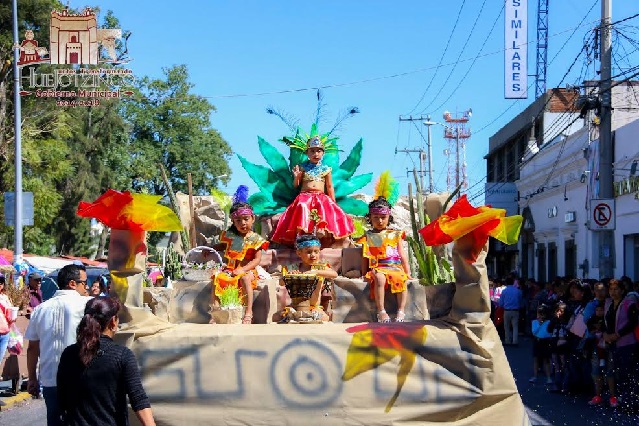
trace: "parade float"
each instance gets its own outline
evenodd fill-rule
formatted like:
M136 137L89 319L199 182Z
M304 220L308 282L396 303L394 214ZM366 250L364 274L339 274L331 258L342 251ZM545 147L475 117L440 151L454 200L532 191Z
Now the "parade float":
M404 322L384 324L372 322L374 316L367 282L343 275L361 268L362 252L342 242L321 252L341 274L334 282L333 321L320 324L278 324L272 321L278 307L278 278L261 279L255 298L253 325L208 324L211 278L197 281L178 280L172 290L162 289L166 294L165 315L155 315L143 308L143 289L136 276L146 254L143 233L149 229L182 230L178 219L146 210L141 216L163 219L142 224L134 209L111 209L110 197L100 197L95 203L80 205L79 214L100 219L124 238L113 238L108 260L114 276L113 291L128 306L118 338L134 349L157 424L377 424L524 425L529 423L500 340L491 320L486 259L489 236L508 244L516 242L522 217L505 217L505 210L471 206L464 195L447 207L446 196L432 194L425 201L418 197L408 199L413 231L410 244L422 278L409 281L409 297L412 305ZM292 147L288 162L274 147L260 138L258 144L270 168L241 161L261 190L251 198L255 213L278 215L297 196L289 181L291 172L301 159ZM367 204L348 196L369 183L371 175L353 179L362 150L361 140L341 164L337 151L331 159L335 177L335 199L345 211L361 209ZM290 263L295 251L281 245L262 257L262 269L273 273L278 264ZM448 244L452 279L447 283L439 268L447 268L436 248ZM423 276L437 277L442 296L428 299ZM268 234L277 219L263 219L262 232ZM124 199L136 199L139 195L124 193ZM96 214L104 210L108 217Z

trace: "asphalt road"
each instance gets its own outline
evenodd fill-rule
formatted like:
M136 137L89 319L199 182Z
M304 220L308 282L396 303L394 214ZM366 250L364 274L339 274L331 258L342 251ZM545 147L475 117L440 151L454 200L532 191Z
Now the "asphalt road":
M528 380L532 373L531 348L531 342L529 338L521 337L519 347L506 347L506 353L522 399L528 411L532 426L639 426L639 417L632 417L619 412L605 405L597 407L591 407L586 403L592 395L566 395L549 393L543 379L535 384L530 384ZM46 424L46 411L43 399L22 402L0 413L0 425L22 426L41 425Z

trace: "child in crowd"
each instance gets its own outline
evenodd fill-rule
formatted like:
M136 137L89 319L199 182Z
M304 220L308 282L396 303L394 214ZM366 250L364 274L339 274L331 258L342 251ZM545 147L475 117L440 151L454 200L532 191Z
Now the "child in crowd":
M308 318L315 320L327 321L329 319L324 309L320 304L322 292L327 286L330 292L331 280L337 277L338 274L326 263L320 261L320 251L321 243L317 236L313 234L302 234L297 237L295 244L296 252L301 260L301 264L285 266L282 269L282 280L281 285L287 285L288 279L299 279L300 275L317 277L314 281L315 285L313 292L307 300L299 294L294 291L288 291L292 299L292 307L286 308L282 316L285 322L293 319L298 320ZM308 304L309 311L303 312L300 306L306 307L306 301ZM293 283L289 281L288 285L291 286ZM293 308L297 306L297 311Z
M590 405L600 405L603 401L602 397L603 387L603 377L606 376L611 397L615 397L615 391L614 372L612 359L609 355L606 343L603 337L605 330L605 309L603 301L599 301L596 307L594 316L589 319L587 323L589 333L593 338L593 344L591 360L591 373L595 386L595 396L587 403Z
M258 275L256 268L260 263L263 250L268 249L268 242L252 230L255 218L251 205L245 201L248 197L248 187L240 186L233 197L233 203L230 209L230 215L232 222L232 226L220 235L220 243L215 247L223 250L226 263L224 270L215 275L211 300L211 308L219 302L219 298L226 287L230 285L239 286L246 300L246 311L242 320L242 324L251 324L253 317L252 305L253 301L253 289L257 287ZM210 323L214 324L215 320L211 317Z
M555 378L554 383L551 389L552 392L567 392L567 373L566 369L567 365L566 360L570 350L570 346L567 339L568 331L567 325L568 319L566 313L566 304L562 302L558 302L555 306L551 320L548 328L552 336L552 343L551 352Z
M335 194L332 182L331 167L321 163L326 149L335 149L325 136L314 135L305 142L297 137L289 143L292 149L305 149L309 160L293 167L294 185L296 189L301 183L301 192L287 208L279 220L270 241L285 244L292 245L298 234L314 233L323 241L323 246L328 247L336 240L343 239L351 235L354 231L354 226L352 220L338 205L335 201Z
M542 365L546 376L546 384L550 385L554 383L551 377L551 366L550 362L552 351L552 335L548 328L550 322L548 318L547 306L542 304L537 309L537 318L532 321L532 334L534 339L533 344L533 375L528 382L536 383L539 369Z
M403 231L388 229L388 225L394 221L391 212L391 205L385 198L380 196L369 204L369 212L366 216L367 220L372 227L356 242L363 245L363 256L368 259L368 271L361 271L370 284L371 292L371 298L375 300L377 311L377 321L383 323L390 323L390 318L385 309L385 288L390 287L391 292L397 296L398 311L395 318L395 322L403 322L405 318L404 310L407 302L407 290L406 281L410 279L410 271L408 262L402 242L406 237Z

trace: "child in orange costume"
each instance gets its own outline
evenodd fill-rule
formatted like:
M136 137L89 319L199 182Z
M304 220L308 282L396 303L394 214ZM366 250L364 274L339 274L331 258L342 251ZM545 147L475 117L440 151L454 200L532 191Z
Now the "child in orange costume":
M356 242L362 244L364 257L368 259L368 270L365 274L365 279L370 283L371 291L371 298L375 300L377 311L377 321L383 323L391 322L384 305L386 287L390 287L392 293L397 295L398 309L395 322L403 322L405 318L404 310L407 302L407 290L406 281L410 279L410 271L407 258L402 242L406 237L404 231L387 229L389 224L393 222L393 218L391 214L391 205L385 198L380 196L369 204L369 212L366 217L372 228Z
M295 244L296 252L301 260L300 264L284 266L282 269L282 274L283 278L281 284L284 285L285 277L290 274L315 276L319 278L316 283L316 287L308 300L310 307L310 314L318 319L324 321L328 321L328 316L324 311L320 303L322 290L328 284L339 275L332 269L328 263L320 261L320 252L321 244L319 239L313 234L302 234L297 237ZM294 298L293 303L299 304L302 300ZM291 312L290 308L284 311ZM291 315L288 315L288 319L291 319Z
M237 192L230 213L233 224L228 230L221 233L219 246L224 247L224 257L227 263L225 269L217 274L214 279L211 304L215 304L225 288L230 285L239 285L245 296L247 305L245 314L242 321L243 324L251 324L253 317L252 309L253 299L253 289L257 287L258 275L256 268L260 263L263 250L268 249L268 242L252 230L255 218L252 208L247 202L238 201ZM213 316L210 323L215 323Z

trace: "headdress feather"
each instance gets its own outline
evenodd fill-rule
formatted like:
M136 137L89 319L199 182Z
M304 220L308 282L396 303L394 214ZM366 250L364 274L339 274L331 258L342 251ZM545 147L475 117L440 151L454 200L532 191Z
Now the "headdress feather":
M248 202L249 192L249 188L245 185L240 185L235 192L232 197L232 204L240 203L246 203Z
M399 184L391 175L389 170L382 172L379 178L375 188L375 194L374 198L384 197L389 203L392 207L396 203L399 197Z

